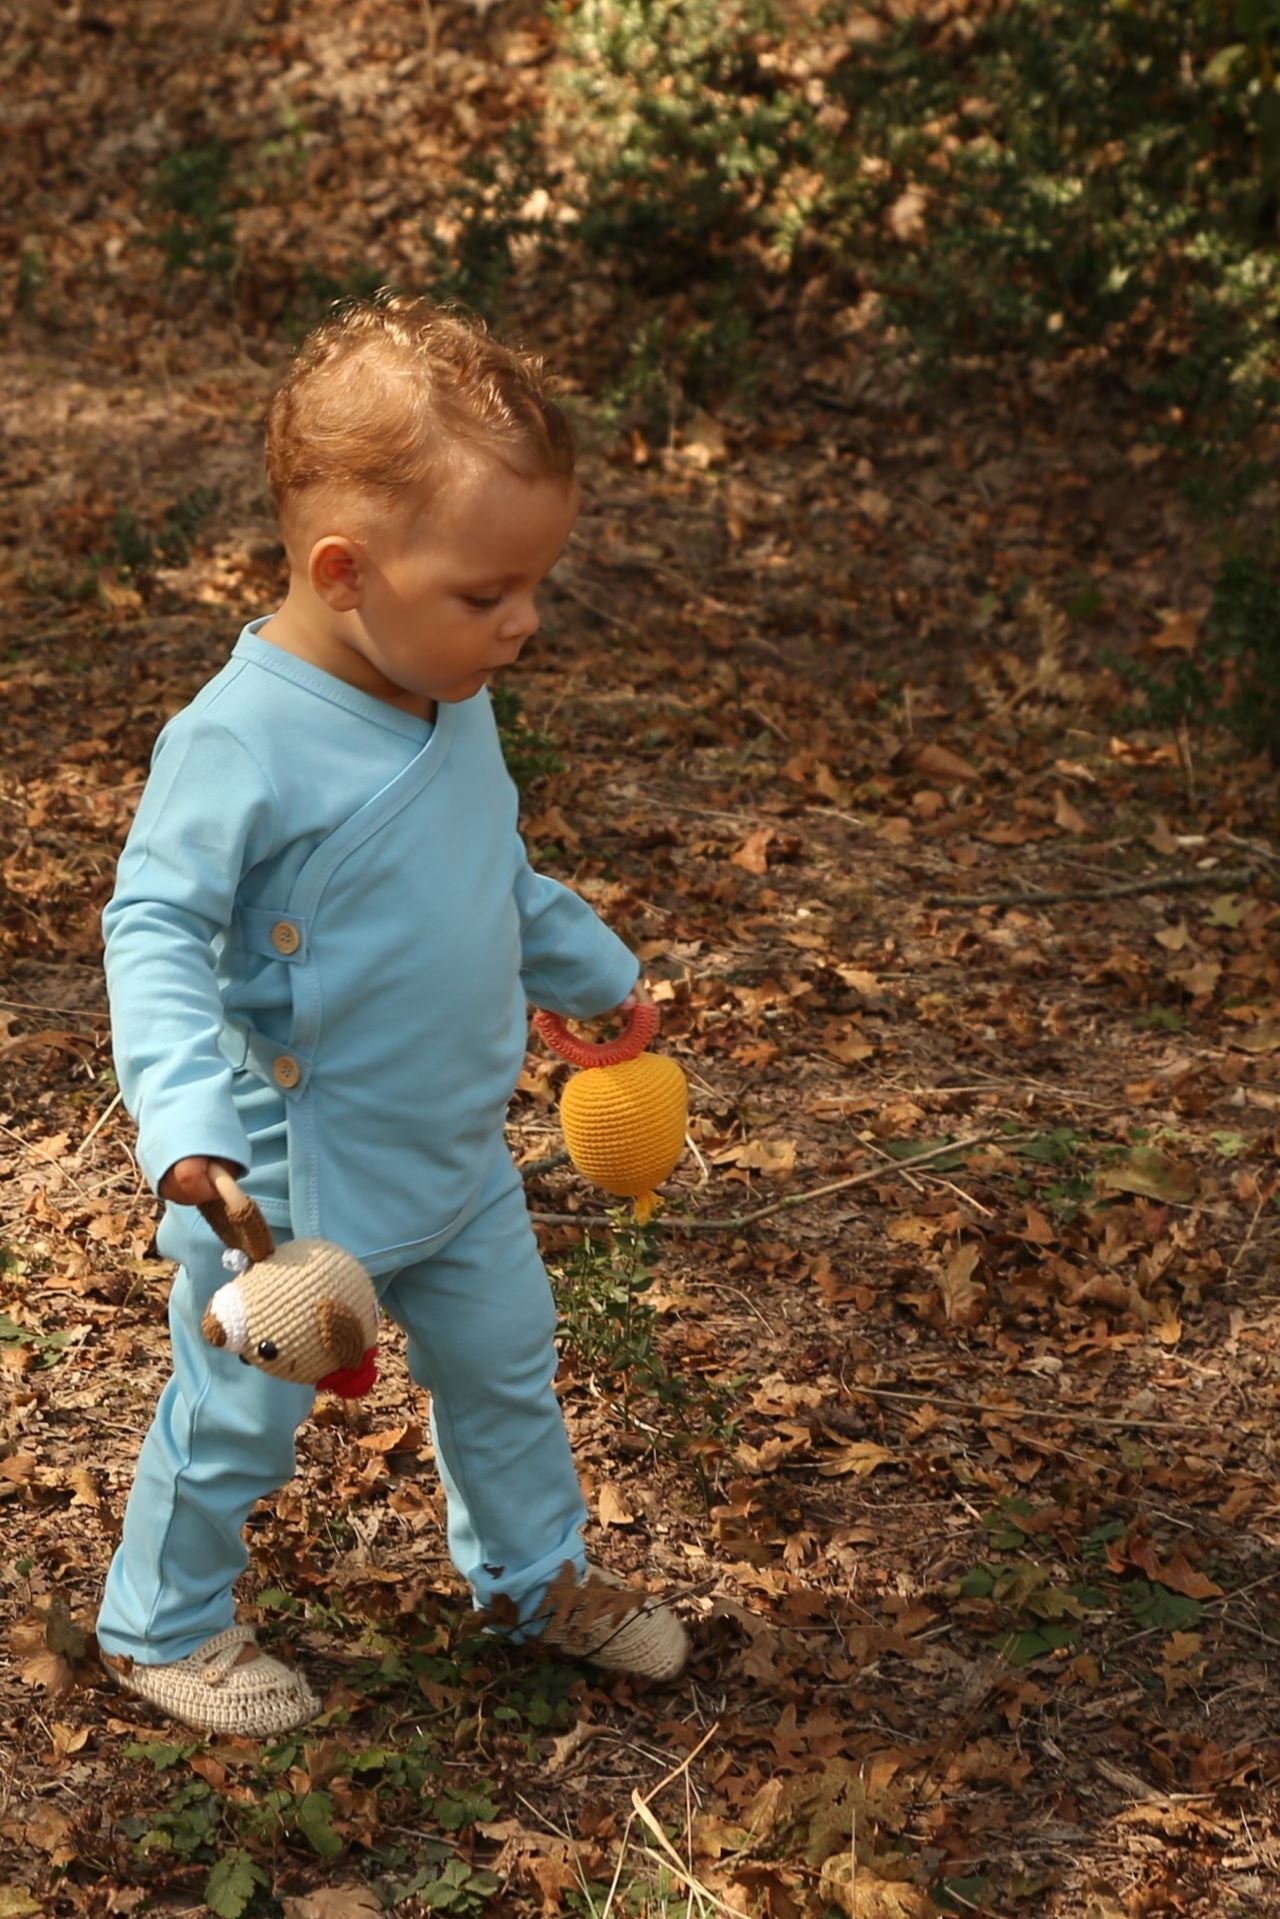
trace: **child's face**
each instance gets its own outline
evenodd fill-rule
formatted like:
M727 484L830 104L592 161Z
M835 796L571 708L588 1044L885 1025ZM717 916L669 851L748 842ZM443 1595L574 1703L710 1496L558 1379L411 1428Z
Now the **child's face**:
M454 704L476 695L496 670L513 664L540 623L534 595L566 544L579 507L577 482L556 478L525 479L486 455L461 462L425 503L408 507L366 542L357 634L350 640L375 678L370 690L392 699L398 695Z

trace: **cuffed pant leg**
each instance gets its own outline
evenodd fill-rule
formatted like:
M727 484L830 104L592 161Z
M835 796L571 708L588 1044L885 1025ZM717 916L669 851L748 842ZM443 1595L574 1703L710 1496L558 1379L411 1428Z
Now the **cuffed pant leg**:
M121 1542L110 1569L96 1631L103 1651L152 1665L182 1658L234 1621L233 1584L249 1563L242 1530L254 1502L278 1490L295 1470L294 1432L312 1406L313 1389L277 1380L206 1343L199 1327L208 1298L227 1279L218 1242L200 1225L187 1236L183 1263L173 1284L169 1310L174 1370L144 1441L126 1510Z
M447 1501L449 1553L482 1608L502 1594L514 1604L521 1622L532 1619L550 1581L568 1559L580 1575L586 1562L580 1531L587 1517L553 1380L556 1366L554 1302L525 1204L522 1180L504 1150L476 1211L457 1235L429 1259L398 1272L383 1296L384 1309L406 1327L411 1375L432 1395L432 1431Z

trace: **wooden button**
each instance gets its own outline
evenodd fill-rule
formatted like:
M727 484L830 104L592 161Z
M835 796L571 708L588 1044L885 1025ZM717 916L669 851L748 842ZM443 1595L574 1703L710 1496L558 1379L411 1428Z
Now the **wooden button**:
M282 1054L275 1059L272 1066L273 1077L278 1085L285 1089L292 1089L298 1085L301 1077L301 1071L297 1061L287 1054Z
M297 927L287 920L281 920L274 925L271 932L271 939L275 948L280 954L288 956L297 952L301 943L301 936Z

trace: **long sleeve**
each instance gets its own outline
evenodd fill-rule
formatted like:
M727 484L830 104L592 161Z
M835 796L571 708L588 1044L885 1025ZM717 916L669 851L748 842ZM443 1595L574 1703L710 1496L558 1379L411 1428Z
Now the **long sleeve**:
M583 899L555 880L534 871L525 857L517 874L515 894L521 922L522 956L521 977L527 996L535 1005L569 1017L590 1018L615 1008L635 986L640 968L634 955Z
M189 723L185 717L160 735L144 795L119 863L115 892L103 915L114 1058L124 1101L139 1126L139 1164L153 1190L179 1157L212 1155L248 1168L249 1145L231 1098L231 1071L217 1044L224 1018L212 942L229 927L241 875L271 848L277 806L268 777L233 734L209 722Z

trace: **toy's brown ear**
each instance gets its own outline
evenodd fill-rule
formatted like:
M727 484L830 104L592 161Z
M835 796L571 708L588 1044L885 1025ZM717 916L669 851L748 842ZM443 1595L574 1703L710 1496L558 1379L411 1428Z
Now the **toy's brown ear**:
M322 1340L326 1350L333 1359L336 1370L358 1366L364 1355L365 1347L363 1332L358 1317L349 1308L327 1298L319 1302L316 1307Z
M201 1322L201 1331L206 1341L217 1348L225 1347L227 1340L227 1333L222 1323L211 1310L206 1310Z

